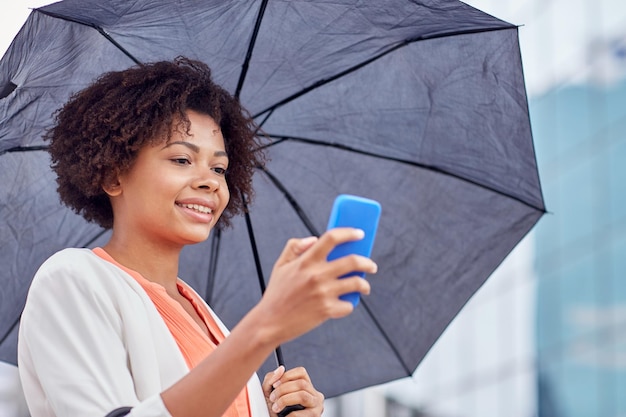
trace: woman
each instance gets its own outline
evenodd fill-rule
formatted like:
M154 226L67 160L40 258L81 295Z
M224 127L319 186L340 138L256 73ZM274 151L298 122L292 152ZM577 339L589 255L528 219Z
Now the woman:
M61 200L88 220L113 230L110 239L101 249L64 249L45 261L33 280L21 321L18 352L20 374L32 417L104 416L110 413L133 416L274 416L288 405L300 404L305 408L290 414L295 417L321 416L324 396L316 390L303 367L286 371L282 366L265 376L262 386L254 373L278 345L305 333L330 318L340 318L351 313L352 303L339 300L339 295L351 292L369 293L369 284L360 278L335 279L351 271L375 272L377 266L369 259L353 255L328 263L326 257L336 244L362 238L362 231L348 228L333 229L322 236L289 240L275 264L268 287L261 301L229 333L201 298L177 276L182 247L206 240L214 227L228 227L230 217L243 211L242 196L252 198L251 178L254 167L263 162L255 137L255 125L234 97L212 82L208 66L182 57L173 62L161 62L105 74L89 87L74 95L56 115L56 123L47 136Z

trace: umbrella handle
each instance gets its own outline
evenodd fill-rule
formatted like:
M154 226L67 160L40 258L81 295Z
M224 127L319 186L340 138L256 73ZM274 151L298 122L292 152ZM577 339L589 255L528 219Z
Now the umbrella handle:
M284 417L291 413L291 412L305 409L305 407L299 404L295 404L297 405L291 405L286 407L280 412L278 414L279 417Z

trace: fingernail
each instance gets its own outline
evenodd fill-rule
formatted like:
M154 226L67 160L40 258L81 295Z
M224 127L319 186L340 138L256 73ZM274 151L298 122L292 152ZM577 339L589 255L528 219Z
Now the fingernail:
M276 412L276 413L280 411L279 407L277 403L274 403L272 406L272 411Z
M272 385L274 389L275 388L276 388L281 385L281 381L277 381Z
M272 392L269 397L269 400L273 402L276 400L276 394L273 392Z
M375 263L373 263L373 272L371 273L376 273L378 270L378 265Z
M357 234L360 239L361 237L361 239L365 237L365 233L364 230L360 229L356 229Z

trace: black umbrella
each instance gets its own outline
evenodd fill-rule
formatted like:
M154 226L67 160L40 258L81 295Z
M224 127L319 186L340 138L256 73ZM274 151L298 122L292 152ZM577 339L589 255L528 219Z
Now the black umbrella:
M267 168L255 175L256 200L250 204L248 217L236 219L232 228L215 234L205 243L185 249L180 274L202 294L229 326L233 326L261 297L256 275L266 278L287 238L323 232L334 197L343 192L378 200L384 207L373 255L381 272L371 280L373 291L348 318L329 322L282 347L287 366L306 366L316 386L328 397L410 375L458 311L544 213L528 116L516 26L453 0L283 1L67 0L34 10L0 63L0 264L0 350L2 359L15 363L16 328L31 276L47 256L64 247L103 245L108 235L59 204L42 133L51 123L51 113L70 96L102 72L183 55L206 62L212 67L216 81L237 95L269 136ZM275 366L268 361L263 372Z

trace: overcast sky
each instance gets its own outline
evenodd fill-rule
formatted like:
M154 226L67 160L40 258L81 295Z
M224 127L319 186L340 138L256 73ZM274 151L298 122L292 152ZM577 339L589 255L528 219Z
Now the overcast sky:
M626 72L626 0L469 0L465 2L498 17L520 26L520 39L526 82L530 95L540 94L555 86L586 81L590 79L595 82L612 83L623 77ZM615 61L618 46L620 62Z

